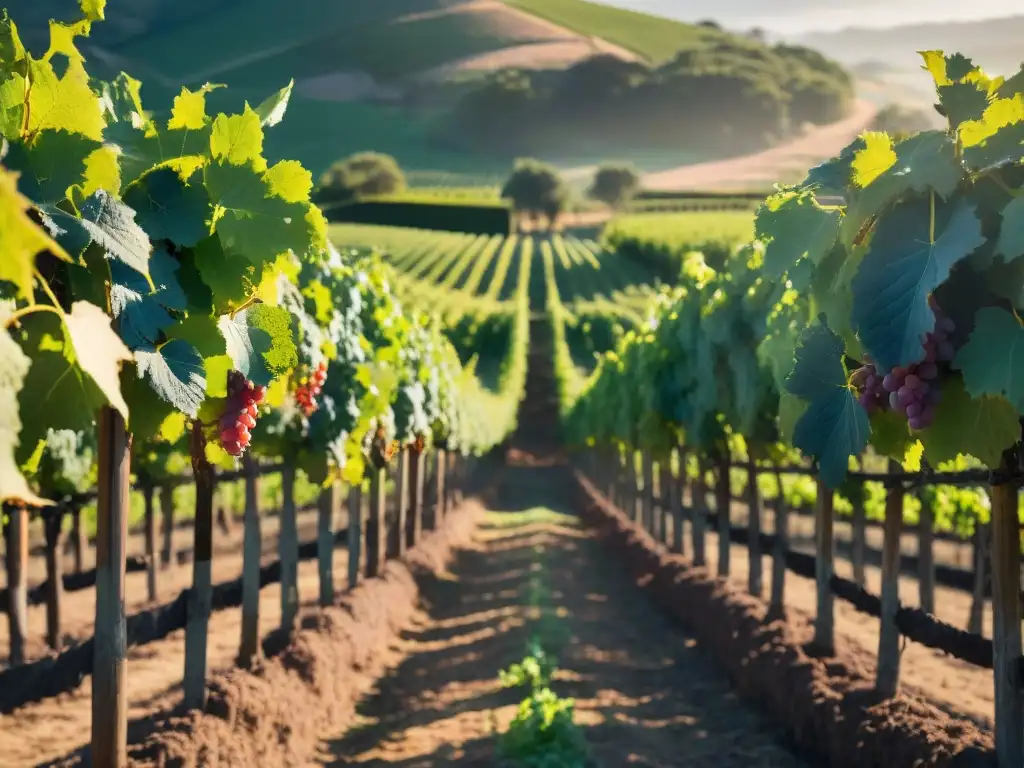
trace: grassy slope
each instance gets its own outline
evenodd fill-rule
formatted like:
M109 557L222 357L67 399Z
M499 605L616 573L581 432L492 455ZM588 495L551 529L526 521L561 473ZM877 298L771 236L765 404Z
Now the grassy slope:
M736 38L722 32L647 14L579 0L504 0L507 4L587 36L599 37L628 49L657 64L671 58L680 50L701 47L723 37Z

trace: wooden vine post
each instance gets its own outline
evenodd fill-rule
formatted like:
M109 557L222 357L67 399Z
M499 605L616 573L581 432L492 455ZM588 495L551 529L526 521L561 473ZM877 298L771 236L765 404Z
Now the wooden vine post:
M203 709L206 696L207 638L212 605L212 564L214 509L215 472L205 455L206 440L200 422L196 421L193 425L190 445L193 475L195 486L194 553L192 586L188 596L185 647L185 666L183 686L184 695L183 699L186 709Z
M717 472L715 496L718 519L719 548L718 555L718 576L723 577L728 577L730 572L731 548L731 533L730 518L731 496L730 473L730 459L727 451L717 459Z
M1021 660L1022 648L1020 586L1020 536L1018 512L1018 490L1020 483L1019 446L1004 453L1001 467L991 475L992 512L991 559L992 585L995 706L995 739L999 768L1024 765L1024 693L1021 689Z
M775 475L777 491L774 518L774 546L772 556L772 578L770 603L772 614L777 615L783 615L785 611L785 582L787 567L787 557L789 549L789 509L785 496L782 475L777 465L775 467Z
M655 500L654 485L654 466L650 451L641 451L642 480L643 488L641 505L642 523L643 528L651 535L655 535L654 524L654 504Z
M151 602L157 601L157 526L155 516L154 494L155 490L151 483L146 482L143 488L144 508L144 529L147 581L147 599Z
M752 449L748 448L748 523L748 546L749 554L748 587L750 594L758 596L762 595L762 557L760 537L761 533L761 499L757 479L757 468Z
M934 553L934 510L931 502L924 492L919 495L921 504L919 520L919 601L921 609L930 614L935 614L935 576Z
M669 540L670 520L674 538L674 530L681 528L682 522L680 514L679 491L679 485L671 472L671 453L665 457L660 466L659 483L660 504L659 531L659 542L669 545Z
M834 494L820 478L817 483L815 526L816 554L816 578L817 606L814 627L814 643L817 648L830 655L834 652L834 598L830 584L834 569L834 541L833 530Z
M446 483L447 470L446 469L446 452L443 448L437 450L435 456L435 479L436 483L434 511L431 521L431 529L439 527L443 521L446 513L447 494Z
M61 622L63 595L63 566L61 554L63 535L63 508L59 507L48 511L43 515L44 530L46 541L46 556L47 586L46 593L47 643L51 649L59 651L62 645Z
M242 596L241 634L239 657L239 666L247 668L260 656L260 616L259 605L261 552L261 524L259 511L258 464L251 454L247 453L243 459L244 487L243 541Z
M421 441L408 449L409 457L409 479L410 499L409 512L405 534L407 547L411 548L418 545L421 535L423 521L425 456Z
M642 466L640 475L638 473L636 464L637 454L635 450L631 449L628 454L629 460L629 483L628 487L629 499L629 507L628 512L631 520L638 525L643 526L643 508L641 492Z
M672 551L679 554L685 554L685 534L684 523L687 516L683 508L686 501L688 480L687 469L687 453L681 446L677 451L678 461L678 478L672 478L671 473L671 463L668 467L670 488L670 515L673 522L672 541Z
M404 555L407 543L407 527L409 515L408 509L409 495L410 453L406 448L398 453L398 463L396 471L395 520L391 550L394 557L400 557Z
M606 496L611 503L615 504L616 495L618 486L619 469L618 454L614 448L608 448L605 455L606 489Z
M385 543L382 529L386 512L386 468L374 468L371 475L370 498L370 512L366 527L366 577L371 578L379 575L384 559L384 547Z
M71 504L71 517L72 521L71 540L71 545L73 557L73 568L75 573L80 573L84 568L84 557L87 546L87 539L85 529L82 523L82 511L81 504L74 500Z
M127 763L127 718L125 585L127 529L130 495L130 460L131 438L122 415L110 406L104 406L99 414L97 462L96 609L92 687L91 763L106 768L123 768Z
M298 585L298 547L297 517L295 501L295 465L286 461L281 473L281 491L282 497L279 540L279 555L281 566L281 627L290 632L294 627L299 608Z
M904 490L901 483L890 480L886 497L882 559L881 606L879 645L876 682L876 691L886 698L893 698L898 690L900 667L900 635L896 622L896 616L899 609L899 586L900 548L904 502ZM901 473L901 463L889 459L889 474Z
M160 501L163 530L163 541L161 555L161 562L164 567L169 566L173 557L174 509L173 496L173 488L168 482L161 487L160 496Z
M27 572L29 559L28 536L28 511L22 504L7 506L8 518L6 528L6 558L8 589L8 617L10 637L9 663L12 667L24 663L27 640Z
M699 462L698 474L691 493L691 510L692 518L691 527L693 551L693 564L697 567L704 567L706 563L706 552L707 492L706 466L703 457Z
M348 585L349 589L354 589L359 582L360 568L363 551L363 516L362 503L363 493L362 480L352 483L349 489L348 502Z
M333 569L334 543L333 519L335 511L336 487L333 481L321 490L318 502L317 551L319 587L319 605L324 607L332 605L334 600Z
M852 530L852 544L851 557L854 582L861 587L865 586L866 523L866 516L864 500L864 489L862 484L860 491L860 497L856 499L853 505L851 522Z
M975 634L982 634L984 608L989 579L988 575L990 570L988 552L990 536L990 526L977 520L972 540L972 557L973 577L971 602L967 626L968 632Z

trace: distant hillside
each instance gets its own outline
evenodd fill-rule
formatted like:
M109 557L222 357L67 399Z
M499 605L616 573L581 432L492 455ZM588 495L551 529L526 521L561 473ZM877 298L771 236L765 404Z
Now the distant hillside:
M1024 14L1005 18L968 22L951 22L905 25L882 30L876 29L852 28L834 32L808 34L799 39L800 43L814 48L848 65L854 65L873 60L882 61L893 68L906 70L919 68L921 62L915 51L937 49L949 52L962 52L993 73L1014 74L1024 62ZM926 81L928 76L922 74L922 79Z

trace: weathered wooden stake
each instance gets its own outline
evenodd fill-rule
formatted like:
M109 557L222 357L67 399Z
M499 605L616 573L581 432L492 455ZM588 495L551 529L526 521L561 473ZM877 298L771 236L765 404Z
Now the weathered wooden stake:
M919 497L921 504L919 524L919 601L921 609L930 614L935 614L935 575L934 552L934 509L923 492Z
M992 518L991 522L993 633L995 699L995 742L999 768L1016 768L1024 764L1024 700L1022 696L1020 659L1022 652L1020 585L1020 534L1018 516L1018 490L1011 480L992 487ZM1016 454L1009 451L1004 456L1003 469L1005 474L1016 468Z
M73 559L73 568L75 573L80 573L84 568L84 557L87 546L87 539L85 529L82 523L82 509L78 503L71 507L72 525L71 540Z
M852 518L852 551L851 556L854 582L859 586L864 587L865 583L866 524L866 517L863 499L857 499L853 505Z
M900 666L900 634L895 622L899 606L899 584L900 548L904 502L904 488L897 482L889 488L886 499L882 559L881 607L881 620L876 681L876 691L886 698L893 698L898 691ZM889 460L889 473L899 473L902 469L900 463Z
M690 517L692 527L692 498L689 506L686 506L687 488L689 481L687 473L687 455L685 449L681 448L678 451L678 478L670 478L671 488L670 500L672 520L674 525L672 535L672 551L681 554L685 554L685 520Z
M127 528L130 492L130 460L131 438L121 413L105 405L100 412L98 427L97 529L96 544L96 618L94 632L92 691L91 764L105 768L123 768L127 763L127 718L125 585Z
M785 608L785 594L786 560L789 548L789 513L788 504L785 498L781 473L776 465L775 470L775 476L777 487L777 495L775 507L775 535L772 558L772 579L770 605L773 613L777 615L783 615Z
M143 488L144 508L144 531L147 574L147 598L150 602L154 602L158 599L157 580L158 563L157 558L157 525L154 500L154 489L152 485L147 483Z
M982 634L985 600L989 579L990 567L988 553L990 533L988 524L977 521L972 539L973 567L972 595L968 621L967 630L974 634Z
M654 523L654 503L655 499L654 486L654 469L652 456L649 451L641 451L642 480L641 515L641 525L650 535L655 536Z
M8 604L7 608L10 638L9 662L12 667L25 663L25 651L27 644L27 574L29 558L28 545L28 512L22 505L9 505L7 524L5 528Z
M281 627L287 631L291 631L295 625L299 609L298 580L298 545L297 515L295 501L295 466L287 462L281 471L281 508L279 542L279 556L281 564Z
M260 655L260 605L261 531L258 479L259 471L257 462L248 452L243 459L245 498L244 504L243 533L242 607L240 650L238 662L240 667L249 668Z
M425 452L410 449L410 463L409 482L411 498L410 503L410 512L407 519L406 540L407 547L411 548L417 545L421 537L423 522L424 492L425 460Z
M348 499L348 513L349 517L348 526L348 588L353 589L358 583L359 579L363 545L362 480L350 485Z
M407 547L409 509L409 502L410 496L409 487L411 456L410 449L403 449L398 456L398 463L396 477L395 502L394 551L394 556L399 557L403 556Z
M373 469L371 476L370 501L370 512L366 527L366 577L373 577L378 576L383 565L385 554L384 549L385 543L382 529L386 513L386 469Z
M730 469L730 459L727 452L717 460L716 490L715 495L719 538L718 575L727 578L730 572L731 548L731 522L730 518L731 498Z
M318 501L318 528L317 545L319 588L319 605L324 607L332 605L334 600L333 568L334 550L334 535L333 528L335 509L336 488L334 482L322 489Z
M448 454L442 449L435 452L435 469L436 485L434 511L431 522L432 524L431 529L439 527L443 521L447 511L447 501L448 499L446 481L447 477L446 458Z
M174 554L173 549L174 518L173 487L169 484L164 484L160 490L160 502L163 532L163 543L161 553L161 565L166 568L170 566Z
M215 474L214 469L205 458L205 440L200 422L196 422L193 427L191 450L196 499L195 503L193 581L187 603L187 618L185 642L185 666L183 686L183 700L187 709L203 709L206 698L207 640L209 621L212 610L212 570Z
M691 506L692 522L691 526L693 550L693 564L697 567L704 567L706 563L707 494L707 484L706 467L703 458L699 462L698 476L692 487L692 501Z
M816 575L817 607L814 628L814 642L818 649L830 654L834 652L834 598L830 583L834 570L834 541L833 528L834 494L820 478L817 483L815 527L816 549Z
M62 560L63 526L64 515L62 509L58 508L45 514L43 518L46 543L46 561L47 579L46 602L47 630L47 644L52 650L60 651L62 646L61 621L63 594L63 564Z
M756 465L752 449L748 447L748 523L748 543L749 557L748 588L751 595L762 596L762 589L763 567L760 537L761 531L761 496L759 491Z

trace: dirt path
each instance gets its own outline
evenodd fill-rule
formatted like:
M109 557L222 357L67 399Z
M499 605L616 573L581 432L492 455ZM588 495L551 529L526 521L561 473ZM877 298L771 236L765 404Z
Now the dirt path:
M521 694L500 689L497 672L525 656L528 641L535 635L558 658L555 692L577 699L577 717L596 763L601 766L792 767L807 765L787 751L778 733L738 699L702 650L657 610L621 569L604 555L593 535L568 514L570 480L563 467L508 467L496 491L502 508L489 513L475 544L452 565L452 577L428 588L419 622L407 632L393 654L392 669L360 706L360 725L346 734L327 735L314 765L352 766L476 766L496 763L496 734L507 728Z
M878 106L864 100L857 100L850 116L840 122L813 128L803 136L754 154L722 160L689 165L644 175L643 184L647 189L690 190L769 189L775 182L790 179L795 181L814 165L837 154L869 125L877 112Z

